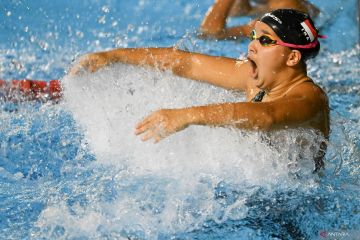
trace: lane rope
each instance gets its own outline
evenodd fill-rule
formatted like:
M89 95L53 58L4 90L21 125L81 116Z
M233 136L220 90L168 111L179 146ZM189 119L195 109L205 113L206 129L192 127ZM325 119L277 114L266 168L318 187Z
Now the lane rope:
M61 84L59 80L52 80L48 81L38 80L23 79L19 80L12 80L8 81L0 79L0 100L5 101L3 102L10 101L16 102L23 101L40 101L45 102L50 101L57 102L61 100L62 94L62 89Z

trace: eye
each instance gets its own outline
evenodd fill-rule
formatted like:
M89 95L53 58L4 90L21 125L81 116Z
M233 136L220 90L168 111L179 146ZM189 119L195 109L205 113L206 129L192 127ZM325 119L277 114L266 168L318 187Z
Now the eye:
M261 45L266 46L271 44L275 44L276 42L276 40L274 40L267 36L264 35L258 38L258 39Z

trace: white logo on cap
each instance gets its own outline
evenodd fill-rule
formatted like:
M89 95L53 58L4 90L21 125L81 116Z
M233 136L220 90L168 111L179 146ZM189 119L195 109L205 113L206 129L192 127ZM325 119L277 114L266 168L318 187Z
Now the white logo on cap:
M280 24L282 24L282 22L279 18L274 15L270 13L267 13L263 16L268 16L275 20L276 21Z

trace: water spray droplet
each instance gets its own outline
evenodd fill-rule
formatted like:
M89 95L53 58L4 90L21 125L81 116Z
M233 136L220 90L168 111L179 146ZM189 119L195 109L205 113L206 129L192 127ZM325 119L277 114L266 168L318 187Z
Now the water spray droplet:
M107 23L106 22L106 16L104 16L106 15L102 16L98 19L98 23L103 24Z
M103 6L101 10L105 13L109 13L110 10L108 6Z

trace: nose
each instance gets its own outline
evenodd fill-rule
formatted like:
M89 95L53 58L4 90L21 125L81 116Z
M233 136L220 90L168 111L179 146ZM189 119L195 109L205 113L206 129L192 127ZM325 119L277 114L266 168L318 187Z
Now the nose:
M248 46L248 55L253 54L257 52L257 47L256 49L257 44L255 43L258 41L254 40L250 42Z

